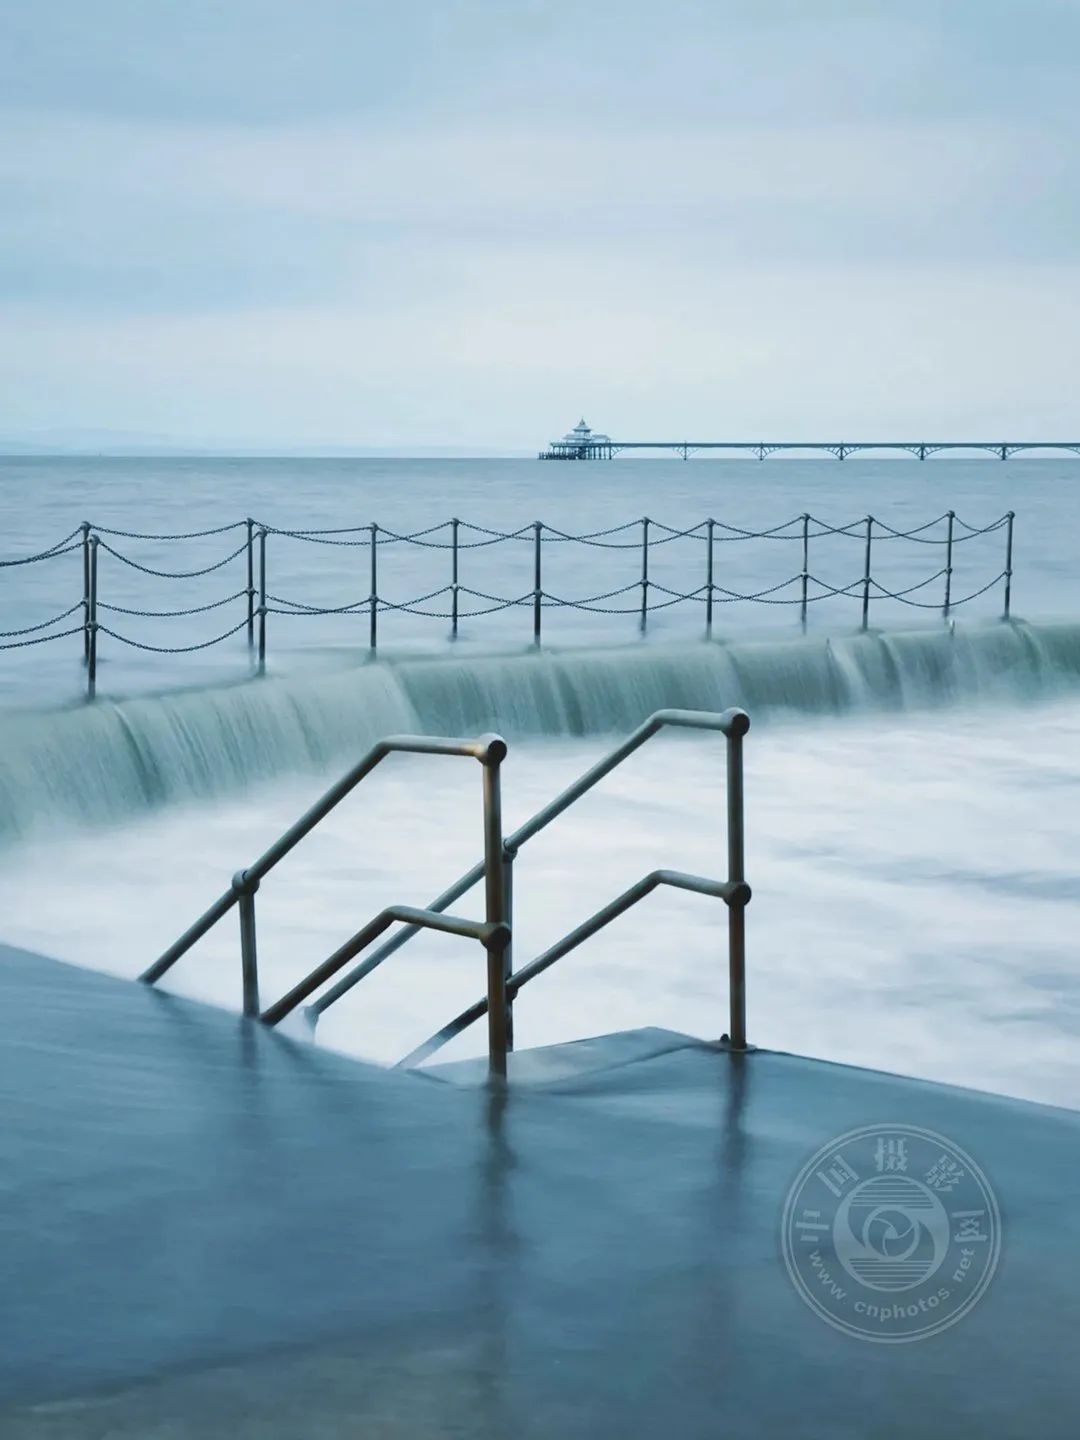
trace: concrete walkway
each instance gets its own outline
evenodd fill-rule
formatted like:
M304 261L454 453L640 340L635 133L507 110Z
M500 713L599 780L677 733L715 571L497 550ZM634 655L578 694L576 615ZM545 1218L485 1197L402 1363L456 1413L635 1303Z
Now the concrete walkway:
M517 1057L508 1090L489 1090L466 1065L418 1075L384 1071L306 1046L222 1012L22 952L0 949L0 1306L0 1434L7 1440L229 1440L340 1437L771 1437L856 1440L911 1435L1075 1440L1080 1431L1080 1213L1080 1115L766 1052L741 1057L665 1032L639 1032ZM1002 1264L985 1298L953 1328L912 1345L869 1344L833 1330L798 1298L781 1260L778 1233L784 1198L804 1161L832 1135L881 1121L941 1131L977 1157L999 1196L1005 1224Z

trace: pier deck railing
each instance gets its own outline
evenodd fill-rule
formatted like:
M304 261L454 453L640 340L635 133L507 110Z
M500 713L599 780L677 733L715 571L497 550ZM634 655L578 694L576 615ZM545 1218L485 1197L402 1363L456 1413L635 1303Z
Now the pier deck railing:
M0 608L3 572L75 557L81 571L78 597L46 621L0 631L0 652L79 637L89 699L96 693L101 643L159 654L189 654L235 641L248 652L250 668L260 675L267 668L268 624L319 617L359 617L364 626L362 643L373 656L379 647L379 615L402 614L445 623L452 639L466 626L501 612L525 611L533 644L541 645L545 614L565 610L595 615L634 617L643 632L652 614L682 606L697 610L710 634L719 608L740 602L792 608L805 628L810 606L846 598L857 602L862 628L869 627L872 602L886 600L949 617L959 608L1001 585L1003 619L1011 616L1015 512L1011 511L982 526L971 525L952 511L904 531L872 515L835 526L807 513L759 531L709 518L679 529L646 516L598 531L573 534L539 521L505 532L455 518L408 534L375 524L327 529L287 529L249 518L202 530L167 535L127 531L85 522L46 550L0 561ZM321 547L347 547L361 553L369 588L337 604L317 605L280 593L273 583L271 546L287 543ZM632 571L625 583L602 592L577 596L554 593L546 577L545 554L553 547L581 546L625 554ZM231 592L210 602L164 608L127 607L110 600L105 566L133 569L151 584L200 580L221 570L234 576ZM751 541L770 542L792 554L793 565L778 579L751 591L721 584L723 547ZM530 583L518 594L499 595L461 583L462 555L507 545L522 551ZM431 557L433 580L443 571L444 583L411 598L393 598L380 591L379 558L393 547L415 547ZM130 542L206 542L220 536L226 552L209 563L178 568L147 564L123 548ZM965 594L954 593L954 560L961 545L998 532L1002 538L1002 567ZM901 542L930 549L931 572L898 589L884 584L873 572L879 546ZM858 569L845 584L833 584L813 572L812 544L826 536L851 540ZM170 643L169 622L221 611L232 621L224 630L192 643ZM681 543L680 572L689 578L677 588L657 580L655 563L661 548ZM154 622L153 640L126 633L131 618Z
M313 1022L423 928L479 940L487 954L487 993L399 1063L416 1065L486 1014L488 1018L488 1058L492 1074L506 1075L508 1052L513 1049L513 1002L524 986L662 885L721 899L728 909L729 1030L721 1039L733 1049L746 1050L745 909L751 897L745 878L743 743L750 721L744 710L732 709L721 713L670 709L658 711L509 836L503 834L500 770L508 748L499 736L487 735L471 740L399 735L380 742L333 786L253 864L235 874L229 888L139 978L154 985L235 906L239 908L243 1013L271 1027L279 1024L396 923L404 927L314 1000L307 1012ZM393 904L382 911L276 1002L260 1010L254 897L263 878L389 755L395 752L471 756L483 766L484 857L424 908ZM667 727L719 732L726 740L727 879L723 881L666 869L652 871L519 970L513 970L513 865L522 846L547 827L657 733ZM479 922L447 914L448 908L482 880L485 887L485 919Z
M1062 452L1080 455L1080 441L866 441L773 441L619 440L603 435L584 434L567 436L550 444L537 458L546 461L582 461L611 460L621 453L632 451L656 451L672 453L687 461L692 455L704 452L754 458L760 461L777 454L821 454L842 461L853 455L871 453L908 454L923 462L937 454L952 452L983 453L1004 461L1017 454L1032 452Z

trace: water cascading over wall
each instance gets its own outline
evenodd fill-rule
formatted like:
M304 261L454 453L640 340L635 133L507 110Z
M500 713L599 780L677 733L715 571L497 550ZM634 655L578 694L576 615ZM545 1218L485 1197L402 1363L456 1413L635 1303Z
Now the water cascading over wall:
M324 771L355 759L378 738L398 731L471 734L494 728L512 739L625 732L659 707L748 708L757 725L796 716L933 708L965 701L1018 702L1080 688L1080 624L1033 625L1014 623L945 630L662 647L647 645L565 653L537 652L469 658L447 657L364 664L335 674L305 674L44 712L11 713L0 718L0 839L9 841L50 823L101 824L175 800L206 798L235 791L284 773Z

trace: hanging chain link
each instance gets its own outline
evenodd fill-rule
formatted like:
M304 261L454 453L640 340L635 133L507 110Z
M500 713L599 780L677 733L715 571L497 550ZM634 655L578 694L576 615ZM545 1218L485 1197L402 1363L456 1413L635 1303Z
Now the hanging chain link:
M863 598L864 610L869 596L927 610L942 609L940 601L915 598L928 587L946 578L946 613L983 595L1004 580L1008 618L1014 515L1010 512L980 528L948 512L910 529L898 529L874 517L874 541L896 540L947 547L944 568L904 588L889 589L868 572L843 586L832 585L808 571L805 547L810 540L836 536L868 543L867 519L836 526L809 513L758 531L711 519L680 529L654 520L633 520L603 529L572 534L536 521L509 532L461 520L446 521L407 533L372 525L289 529L252 519L233 521L205 529L168 533L139 532L84 523L50 547L29 555L0 560L0 569L34 564L82 551L84 562L84 595L78 602L48 620L0 632L0 649L15 649L83 633L87 654L95 654L98 633L134 649L163 654L192 653L219 645L247 628L250 645L256 616L265 635L265 616L297 617L373 615L377 609L433 619L459 622L522 607L551 611L564 610L611 615L649 614L685 604L711 606L741 602L803 606L832 598ZM375 593L338 605L320 605L266 591L266 537L304 543L359 548L404 546L453 551L453 582L408 599L395 601ZM612 589L578 598L542 590L537 567L535 588L510 598L458 583L458 552L523 541L539 556L542 545L577 545L613 551L644 551L642 576ZM129 568L154 579L185 580L211 575L244 555L248 561L248 585L216 600L174 609L144 609L98 599L97 549ZM804 547L802 571L757 591L743 592L714 582L713 546L757 540L797 542ZM248 613L236 625L204 641L172 645L156 644L117 632L97 622L98 613L155 620L181 619L218 610L242 601ZM246 527L248 534L241 544L213 562L190 569L168 570L149 565L117 548L101 537L151 542L192 541L224 535ZM1007 529L1006 568L971 593L952 599L948 590L954 546ZM693 589L672 588L646 576L649 552L664 545L708 540L708 582ZM58 631L53 628L82 610L83 625ZM450 609L432 608L431 603L447 595L453 597ZM256 541L259 553L259 585L254 583ZM609 604L633 593L633 604ZM461 610L461 596L478 603ZM798 585L797 595L780 593ZM933 533L946 523L947 533Z

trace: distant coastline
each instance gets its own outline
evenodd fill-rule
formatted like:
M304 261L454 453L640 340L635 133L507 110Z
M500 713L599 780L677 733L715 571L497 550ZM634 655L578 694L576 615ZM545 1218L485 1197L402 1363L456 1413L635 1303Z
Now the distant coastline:
M388 446L332 444L292 444L268 445L251 442L184 444L168 437L83 434L75 431L69 438L43 436L39 439L0 437L0 459L96 459L100 458L253 459L532 459L535 453L531 448L507 449L460 446Z

